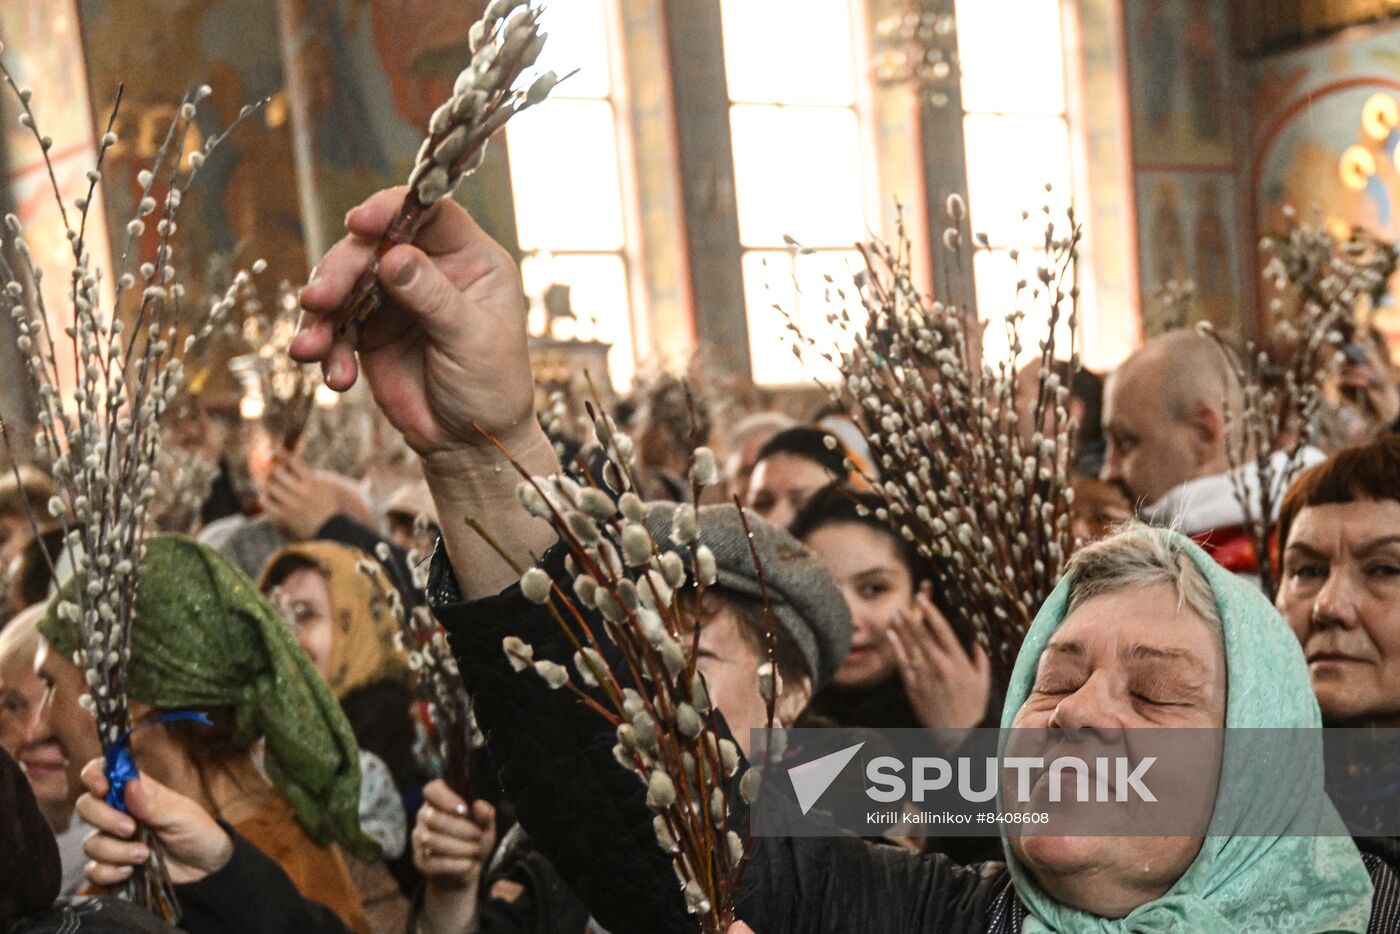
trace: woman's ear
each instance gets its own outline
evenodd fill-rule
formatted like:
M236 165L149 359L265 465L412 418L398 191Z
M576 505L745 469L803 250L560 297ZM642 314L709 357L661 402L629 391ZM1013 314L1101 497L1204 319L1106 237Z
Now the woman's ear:
M779 725L791 725L806 708L812 697L812 685L809 677L805 676L793 682L785 683L775 705L775 719Z

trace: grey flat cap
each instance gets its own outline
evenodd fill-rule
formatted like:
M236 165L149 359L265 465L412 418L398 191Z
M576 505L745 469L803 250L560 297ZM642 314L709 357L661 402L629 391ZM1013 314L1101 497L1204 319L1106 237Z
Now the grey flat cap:
M850 650L852 621L847 603L824 564L798 540L750 512L747 518L754 537L754 545L763 568L770 602L778 624L784 627L803 654L813 678L813 691L825 685L843 664ZM717 568L716 587L761 601L762 593L738 508L732 505L702 506L697 513L700 542L714 552ZM647 525L659 547L679 552L689 560L689 548L676 545L671 539L676 503L652 503L648 504Z

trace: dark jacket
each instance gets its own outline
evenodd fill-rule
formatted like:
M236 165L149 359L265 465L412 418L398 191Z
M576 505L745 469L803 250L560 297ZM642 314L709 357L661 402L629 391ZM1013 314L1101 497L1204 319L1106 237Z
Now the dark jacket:
M837 726L876 729L916 729L922 726L910 702L900 675L896 671L875 685L846 688L832 683L815 695L804 717L820 718Z
M517 823L502 838L482 883L479 930L484 934L583 934L589 919L589 911ZM493 889L499 881L520 885L520 894L509 899L494 896Z
M526 601L517 585L494 597L465 603L442 551L434 559L428 597L447 632L506 791L516 805L518 818L543 855L610 934L694 934L695 922L685 913L669 860L655 841L642 783L613 759L614 733L602 718L572 699L571 692L550 690L539 677L512 671L500 644L510 634L534 646L535 658L569 664L573 650L546 609ZM738 916L760 934L1019 934L1027 916L1002 862L961 865L941 854L912 854L845 834L818 838L755 838L738 901ZM1396 847L1359 840L1376 892L1368 934L1394 934L1400 930L1400 882L1392 866ZM548 551L541 566L564 587L569 587L561 547ZM601 620L590 619L595 633L602 631ZM734 807L742 808L738 795L730 795Z
M111 896L60 898L53 906L39 913L28 916L10 926L0 923L0 930L8 934L178 934L178 929L140 908Z
M111 897L61 899L53 908L26 918L8 929L0 925L5 934L173 934L177 931L198 934L353 934L331 909L303 898L281 867L226 826L235 847L226 867L198 882L174 887L182 914L177 929L141 909Z
M536 658L568 663L573 651L548 611L525 600L518 587L469 604L462 601L444 556L438 553L430 580L429 597L448 634L508 796L516 805L517 817L543 854L610 934L692 934L696 924L685 911L668 857L657 845L641 782L616 762L611 751L616 739L607 723L564 691L551 691L538 677L513 672L501 648L504 636L516 635L534 647ZM826 838L756 840L739 899L739 916L761 934L856 934L860 932L986 932L1010 879L1002 864L962 868L943 855L913 855L846 835ZM548 552L544 569L568 587L561 548Z
M1374 889L1372 915L1367 934L1393 934L1400 931L1400 839L1389 837L1357 837L1355 842L1370 873Z
M224 868L198 882L174 887L182 912L179 929L193 934L350 934L350 930L330 908L304 898L280 866L226 826L234 845L233 856Z

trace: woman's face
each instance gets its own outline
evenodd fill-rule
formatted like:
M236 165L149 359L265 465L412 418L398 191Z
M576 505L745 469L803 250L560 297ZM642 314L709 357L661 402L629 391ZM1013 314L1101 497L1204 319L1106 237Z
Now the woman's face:
M1131 756L1126 730L1145 728L1223 728L1226 709L1226 665L1222 638L1216 627L1180 605L1174 586L1162 583L1102 594L1086 601L1064 620L1041 655L1032 692L1017 713L1012 726L1047 731L1050 736L1109 738ZM1013 836L1013 851L1047 892L1065 904L1109 917L1118 917L1166 893L1194 861L1203 839L1198 836ZM1219 734L1208 734L1213 764L1197 756L1177 756L1175 765L1165 760L1154 763L1154 782L1161 788L1188 788L1202 825L1208 819L1215 800L1219 769Z
M804 503L816 493L835 479L826 469L816 462L793 454L781 453L770 456L757 464L751 477L746 506L770 523L780 528L789 526Z
M280 593L278 603L294 632L299 645L306 651L318 673L324 679L329 678L334 636L332 612L326 577L315 568L301 567L289 573L276 588Z
M12 757L17 757L43 696L43 684L34 672L31 658L26 662L17 658L0 662L0 747Z
M44 693L44 684L35 671L35 652L16 652L0 660L0 746L21 765L40 805L48 814L51 807L64 804L68 796L67 761L57 742L31 742Z
M44 686L44 693L29 734L29 745L54 760L61 756L67 771L64 781L66 804L70 809L82 792L81 770L93 759L103 754L93 715L82 706L82 697L89 692L83 671L69 659L42 640L34 662L36 672Z
M1400 501L1388 500L1314 506L1302 510L1292 524L1283 556L1282 580L1276 604L1303 645L1314 691L1324 716L1330 723L1362 725L1394 725L1400 721Z
M705 677L713 706L723 714L735 740L745 754L749 753L750 731L768 727L766 704L758 688L758 671L764 660L764 654L746 637L736 610L722 601L710 598L698 613L700 630L697 642L696 667ZM810 687L805 681L800 684L783 684L775 709L775 719L780 726L792 723L810 699ZM682 636L683 645L689 646L691 636Z
M846 522L823 526L809 535L805 543L827 566L850 608L853 624L851 653L831 681L842 688L876 684L896 670L895 655L885 634L897 611L912 607L915 594L913 580L899 553L896 544L889 535L863 524Z

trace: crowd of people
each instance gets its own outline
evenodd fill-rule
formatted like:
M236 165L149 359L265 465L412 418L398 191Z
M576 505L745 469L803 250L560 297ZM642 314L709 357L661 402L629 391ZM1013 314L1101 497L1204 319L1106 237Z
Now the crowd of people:
M518 274L509 256L449 200L410 244L394 247L379 262L390 307L367 322L356 347L337 337L333 321L400 197L386 191L347 215L348 230L300 295L304 321L290 352L341 392L362 380L416 457L388 494L309 463L306 450L281 450L258 476L255 501L205 508L194 535L154 534L145 543L125 687L134 724L124 811L108 798L113 773L84 699L91 688L73 657L80 634L61 601L86 581L63 572L62 539L41 521L55 492L38 465L0 480L0 557L8 569L0 668L0 931L169 931L111 895L159 849L189 932L638 934L695 930L644 799L648 789L614 759L612 727L568 693L517 673L502 641L523 639L538 658L568 664L575 651L544 607L521 592L519 568L536 564L566 593L577 577L552 528L519 506L518 476L559 474L562 444L537 418ZM778 725L844 728L1288 728L1400 726L1400 382L1375 353L1343 373L1370 401L1343 446L1306 451L1307 470L1285 491L1276 525L1280 588L1273 606L1258 589L1258 561L1235 490L1259 481L1257 464L1232 467L1226 446L1239 390L1215 342L1191 330L1154 337L1104 380L1084 373L1073 380L1077 554L1028 632L1012 672L996 673L974 626L937 589L938 568L882 516L870 455L855 424L838 412L710 414L673 381L643 390L634 410L638 476L656 541L671 541L672 502L690 496L686 465L697 443L716 448L725 492L698 510L699 540L716 559L716 584L685 604L694 656L725 733L747 758L750 732L769 723L761 684L772 610ZM739 895L736 929L765 934L893 932L1400 932L1400 842L1332 833L1320 759L1281 775L1296 811L1268 815L1277 833L1158 837L914 839L901 835L755 839ZM445 782L394 608L427 605L447 634L476 716L470 796ZM1223 788L1240 765L1220 750L1201 780Z

